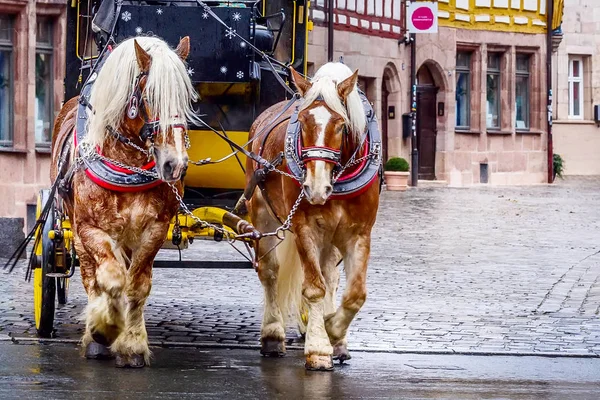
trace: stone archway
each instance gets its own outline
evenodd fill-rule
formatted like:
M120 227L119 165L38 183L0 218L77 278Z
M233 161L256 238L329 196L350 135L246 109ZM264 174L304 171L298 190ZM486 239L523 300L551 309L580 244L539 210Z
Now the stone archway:
M427 60L421 65L417 71L417 145L419 157L419 166L418 171L419 179L430 180L435 180L439 171L436 167L439 161L437 155L442 148L441 143L445 137L444 127L445 117L445 106L444 101L446 84L446 80L442 70L438 63L432 60Z
M400 81L397 69L394 63L390 62L385 66L381 82L381 115L382 153L384 163L389 158L390 150L394 154L401 155L402 129L402 122L401 104L402 94L400 85ZM393 115L390 114L393 109Z

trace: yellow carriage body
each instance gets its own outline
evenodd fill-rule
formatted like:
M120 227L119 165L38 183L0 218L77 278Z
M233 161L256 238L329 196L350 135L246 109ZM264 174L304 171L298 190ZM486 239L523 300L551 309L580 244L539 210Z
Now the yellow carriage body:
M240 162L245 166L246 158L242 153L238 153L238 157L231 157L220 163L204 165L200 166L190 165L186 174L185 181L185 186L200 188L225 189L243 189L245 186L245 176L243 171L240 166ZM190 130L189 134L191 146L188 152L189 158L194 161L207 159L216 160L223 158L231 154L233 150L229 144L212 131L204 130ZM227 131L226 133L230 140L241 146L245 144L248 138L248 132L238 131Z

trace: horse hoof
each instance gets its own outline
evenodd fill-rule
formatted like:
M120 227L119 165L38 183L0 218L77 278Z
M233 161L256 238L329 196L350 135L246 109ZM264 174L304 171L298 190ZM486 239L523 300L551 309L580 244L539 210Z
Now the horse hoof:
M270 338L266 338L261 340L261 348L260 352L262 356L267 357L281 357L285 356L286 352L285 346L284 342L277 339Z
M110 359L114 357L110 351L105 345L95 342L91 342L86 346L85 355L86 359Z
M139 354L134 354L130 356L125 356L118 354L116 358L115 364L117 368L144 368L145 364L144 356Z
M333 351L333 359L339 361L340 364L342 364L346 361L351 359L352 358L346 346L347 345L335 345Z
M316 355L307 355L306 358L305 369L313 371L333 371L333 359L331 355Z

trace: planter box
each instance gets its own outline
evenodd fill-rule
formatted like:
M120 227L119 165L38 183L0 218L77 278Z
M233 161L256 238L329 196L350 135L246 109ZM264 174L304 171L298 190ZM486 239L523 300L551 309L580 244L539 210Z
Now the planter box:
M408 188L408 181L410 174L409 172L403 172L385 171L384 174L386 186L387 190L404 191Z

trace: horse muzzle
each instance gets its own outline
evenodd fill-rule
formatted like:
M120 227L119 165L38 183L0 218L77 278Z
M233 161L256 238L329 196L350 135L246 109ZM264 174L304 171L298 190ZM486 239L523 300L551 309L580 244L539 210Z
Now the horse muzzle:
M188 166L188 156L180 157L176 157L165 154L163 158L161 152L155 151L156 163L160 179L166 182L174 182L180 180L185 176Z

